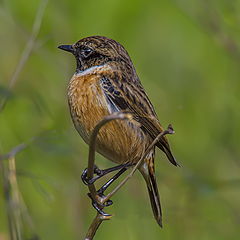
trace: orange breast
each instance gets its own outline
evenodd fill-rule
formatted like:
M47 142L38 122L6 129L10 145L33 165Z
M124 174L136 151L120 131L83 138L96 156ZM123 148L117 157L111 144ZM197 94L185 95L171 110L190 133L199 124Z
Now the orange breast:
M106 99L99 83L99 77L94 74L82 75L75 74L70 81L68 89L68 97L70 110L73 122L75 127L86 143L89 143L89 140L91 132L98 122L106 116L110 114ZM109 159L119 164L127 162L136 162L145 150L145 146L149 144L149 141L136 122L131 122L116 120L105 125L99 132L97 144L97 151Z

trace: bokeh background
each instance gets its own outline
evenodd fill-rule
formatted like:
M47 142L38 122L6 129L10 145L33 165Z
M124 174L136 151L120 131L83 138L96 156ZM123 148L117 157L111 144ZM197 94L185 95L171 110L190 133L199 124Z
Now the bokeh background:
M240 116L240 43L240 0L234 0L137 0L104 0L100 1L58 0L44 1L14 0L1 0L0 5L0 101L7 99L5 106L0 109L0 155L4 155L23 142L28 146L15 156L19 191L28 209L23 211L30 221L23 220L24 236L31 236L34 232L42 239L82 239L95 213L86 194L87 189L80 179L81 172L87 165L88 148L74 130L68 111L66 92L67 83L75 69L75 60L71 55L58 50L57 45L68 44L90 35L105 35L122 43L128 51L134 63L141 80L153 103L163 126L173 123L176 134L169 137L175 155L182 168L177 168L169 164L164 155L158 150L156 160L156 169L164 216L164 228L160 229L153 218L144 182L140 175L136 174L113 199L114 205L106 210L114 215L112 220L103 224L97 233L96 239L166 239L203 240L240 239L240 162L239 158ZM8 240L7 201L3 188L4 178L0 179L0 240ZM114 166L98 154L97 163L100 168ZM1 176L3 168L8 169L8 160L1 162Z

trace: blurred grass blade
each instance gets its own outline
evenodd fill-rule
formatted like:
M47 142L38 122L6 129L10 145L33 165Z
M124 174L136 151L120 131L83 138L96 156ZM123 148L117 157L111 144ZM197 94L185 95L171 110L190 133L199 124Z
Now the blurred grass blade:
M8 84L9 91L13 88L16 83L23 68L32 52L35 42L41 27L42 21L44 14L48 1L49 0L42 0L39 6L32 29L31 35L30 36L23 51L17 66L12 76L9 81L9 86ZM0 112L3 111L4 108L9 97L9 96L6 95L2 100L0 104Z

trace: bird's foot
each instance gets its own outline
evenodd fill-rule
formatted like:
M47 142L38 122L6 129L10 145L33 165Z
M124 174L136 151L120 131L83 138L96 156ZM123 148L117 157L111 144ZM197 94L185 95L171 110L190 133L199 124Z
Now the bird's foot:
M88 168L84 169L83 174L82 172L81 178L84 184L86 185L90 185L92 184L98 179L104 175L104 171L99 169L95 164L94 167L94 174L96 174L96 176L92 177L94 178L88 179Z
M97 200L97 199L101 200L98 198L104 199L105 195L101 194L103 193L98 193L96 200L95 198L94 200L89 192L88 194L89 197L92 201L92 206L96 209L98 213L104 216L111 216L111 215L104 212L103 209L104 208L109 206L113 204L112 200L108 200L104 203L100 203L102 202Z
M86 168L83 172L81 176L82 180L84 184L89 185L93 184L95 181L104 176L110 173L120 169L125 169L124 171L129 167L133 165L132 163L125 163L127 164L123 164L112 167L107 169L102 169L104 170L99 169L95 164L94 167L94 174L96 174L93 178L89 179L88 180L87 174L88 176L88 169Z

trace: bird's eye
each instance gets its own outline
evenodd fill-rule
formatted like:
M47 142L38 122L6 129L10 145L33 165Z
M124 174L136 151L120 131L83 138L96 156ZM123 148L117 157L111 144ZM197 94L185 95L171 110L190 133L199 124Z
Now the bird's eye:
M91 55L92 51L93 50L89 48L85 48L81 50L81 55L85 58L89 57Z

